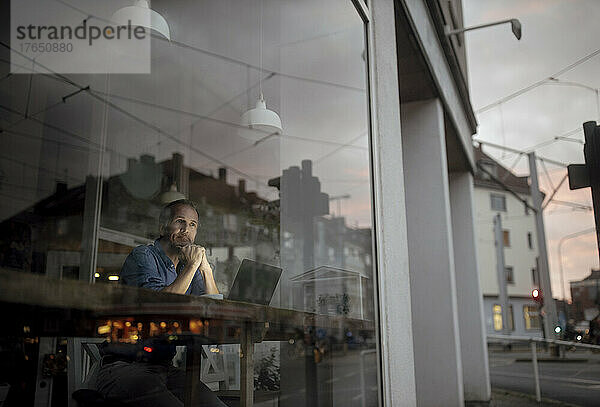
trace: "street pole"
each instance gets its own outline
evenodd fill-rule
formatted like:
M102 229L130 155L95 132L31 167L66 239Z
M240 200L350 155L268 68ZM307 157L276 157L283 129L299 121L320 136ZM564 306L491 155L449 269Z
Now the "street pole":
M508 324L509 321L508 316L508 301L506 277L506 273L504 253L504 243L501 219L501 215L498 213L494 219L494 236L496 251L496 255L497 273L499 293L499 300L501 308L502 318L502 333L505 335L510 335L510 330Z
M539 188L535 151L528 153L530 172L530 192L532 199L532 205L535 209L536 231L538 245L539 263L538 261L540 286L544 300L544 316L545 320L544 329L546 338L551 339L556 337L554 329L557 323L557 317L556 306L552 294L547 251L545 231L542 206L543 200L542 194Z

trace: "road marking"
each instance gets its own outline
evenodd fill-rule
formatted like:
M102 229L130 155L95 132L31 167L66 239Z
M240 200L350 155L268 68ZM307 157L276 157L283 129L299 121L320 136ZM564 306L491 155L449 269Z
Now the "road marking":
M590 370L593 368L590 366L588 366L583 368L578 371L573 375L574 377L579 375L584 372L588 370Z
M355 372L354 373L350 373L343 376L346 378L348 378L356 375L357 373Z

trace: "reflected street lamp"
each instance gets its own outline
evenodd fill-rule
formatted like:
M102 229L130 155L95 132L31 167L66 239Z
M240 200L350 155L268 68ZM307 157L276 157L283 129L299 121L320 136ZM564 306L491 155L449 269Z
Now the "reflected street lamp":
M600 89L596 88L577 82L560 80L560 79L553 77L549 77L547 83L550 84L554 84L558 85L576 87L589 90L595 93L596 97L597 119L600 123Z

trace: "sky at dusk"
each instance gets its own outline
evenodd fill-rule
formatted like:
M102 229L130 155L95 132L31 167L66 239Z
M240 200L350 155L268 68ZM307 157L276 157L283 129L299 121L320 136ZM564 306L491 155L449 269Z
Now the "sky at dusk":
M466 40L470 94L473 107L477 113L478 127L476 138L520 150L527 150L539 143L550 141L536 150L537 155L567 164L584 162L582 145L577 140L583 141L582 123L591 120L600 121L600 101L593 89L600 88L600 24L600 2L595 0L463 0L464 25L469 26L510 18L519 18L523 27L522 41L517 41L507 24L466 33ZM553 294L555 298L562 298L558 247L560 240L568 236L594 227L593 212L552 203L545 209L545 221ZM598 250L594 233L588 233L575 238L563 239L562 254L566 296L570 298L568 281L582 279L590 273L591 268L598 268ZM498 149L484 147L484 151L497 159L507 168L514 168L516 175L529 175L527 159ZM547 195L558 185L566 173L566 168L548 164L544 167L538 164L541 188ZM592 206L589 188L571 192L566 181L556 194L555 199ZM517 97L483 111L478 110L535 83L553 76L559 81L549 80ZM594 56L559 75L554 75L595 51ZM552 141L557 136L563 136L571 140Z

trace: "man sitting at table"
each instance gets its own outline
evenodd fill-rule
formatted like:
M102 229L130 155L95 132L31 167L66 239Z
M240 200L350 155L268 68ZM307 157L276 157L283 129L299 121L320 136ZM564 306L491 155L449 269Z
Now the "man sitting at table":
M208 294L218 294L211 267L207 260L204 248L194 244L198 226L198 212L193 201L181 199L168 204L162 209L159 220L160 228L160 237L153 244L136 247L126 259L121 272L121 283L170 293L199 295Z
M207 260L204 248L194 244L198 226L198 212L193 202L186 200L179 200L166 205L161 211L159 220L160 236L153 244L136 247L125 260L121 273L121 283L170 293L201 295L206 294L218 294L211 267ZM137 344L114 343L105 343L100 346L100 351L103 356L96 381L96 389L108 400L127 403L127 405L144 407L183 406L185 381L185 372L172 366L172 359L175 353L175 346L145 341ZM226 407L209 388L199 381L191 390L196 393L201 406L213 406ZM154 349L152 353L138 351L148 346Z

